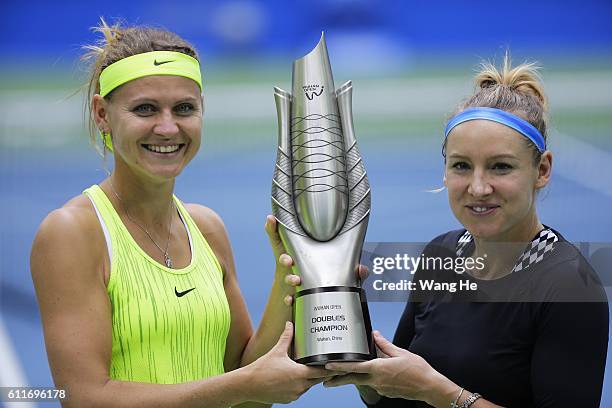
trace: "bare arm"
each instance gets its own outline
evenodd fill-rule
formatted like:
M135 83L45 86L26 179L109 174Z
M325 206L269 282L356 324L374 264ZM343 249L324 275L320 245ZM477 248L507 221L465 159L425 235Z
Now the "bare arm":
M209 209L198 205L189 205L189 209L200 229L212 248L220 262L224 271L224 284L232 315L232 321L228 338L232 339L226 351L226 371L248 364L266 353L273 347L284 328L285 322L292 319L291 308L286 302L286 298L294 293L294 287L285 283L285 279L291 272L291 258L285 254L283 245L277 232L275 217L269 216L266 221L265 229L268 234L276 262L276 266L272 281L272 286L269 297L260 325L254 335L248 312L239 287L230 243L224 226L219 216Z
M391 400L381 400L380 396L418 400L424 401L431 406L439 408L447 408L459 395L461 388L450 380L435 370L421 357L394 345L377 332L373 332L376 344L384 354L384 357L361 363L328 363L325 367L337 371L344 371L348 373L325 382L326 386L332 387L348 384L356 384L362 396L367 403L377 407L396 406ZM500 406L480 398L470 406L474 408L499 408ZM471 393L466 389L458 400L459 405L469 397Z
M189 210L217 257L222 267L224 274L224 285L226 294L230 307L232 318L228 339L231 339L226 350L225 363L227 371L246 365L268 352L275 344L279 336L284 330L285 322L291 320L291 308L284 301L287 296L294 293L293 287L286 284L284 280L291 270L291 258L286 255L282 258L285 263L279 262L279 257L285 252L276 229L276 220L270 216L266 223L266 227L274 253L276 261L276 269L272 279L272 286L269 297L260 326L254 334L248 312L238 284L231 247L225 227L218 215L208 208L197 205L188 205Z
M218 259L224 272L224 287L230 307L232 317L228 339L224 362L226 371L230 371L250 363L266 353L274 346L287 321L291 320L291 308L282 301L287 295L295 291L282 281L290 270L290 258L283 259L288 264L284 265L278 259L284 251L276 230L275 219L266 220L266 228L273 246L276 263L276 269L273 279L272 287L263 317L257 332L253 335L252 323L238 284L232 250L226 230L220 217L210 209L197 205L189 205L189 210ZM242 406L260 406L262 405L250 403Z
M272 285L267 303L260 324L255 333L251 338L243 355L242 360L243 365L248 364L267 352L275 343L275 339L283 329L285 321L292 320L291 296L296 292L294 288L287 279L296 278L291 275L291 266L293 262L290 256L287 255L277 230L277 220L272 216L268 216L266 220L265 229L269 239L275 261L275 270ZM298 284L295 280L291 283Z
M232 371L240 366L240 362L246 346L253 333L252 325L245 302L239 287L235 269L233 254L227 232L221 218L213 211L206 207L199 205L191 204L186 207L220 263L224 276L224 289L230 307L231 321L226 348L224 360L225 372Z
M274 350L253 364L222 375L188 383L168 385L111 380L109 376L112 343L111 334L111 307L104 280L105 248L97 220L90 209L76 206L53 211L41 225L32 249L31 269L41 312L49 361L56 386L67 390L69 398L63 405L67 407L93 406L98 407L225 407L246 401L275 402L287 402L296 398L326 374L323 369L313 370L294 363L287 357L286 350L291 340L291 330L287 331Z

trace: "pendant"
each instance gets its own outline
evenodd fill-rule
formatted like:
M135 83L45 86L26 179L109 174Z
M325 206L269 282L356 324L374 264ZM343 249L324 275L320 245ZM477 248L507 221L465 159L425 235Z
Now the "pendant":
M164 254L164 259L165 263L168 268L172 268L173 267L173 263L171 259L168 254Z

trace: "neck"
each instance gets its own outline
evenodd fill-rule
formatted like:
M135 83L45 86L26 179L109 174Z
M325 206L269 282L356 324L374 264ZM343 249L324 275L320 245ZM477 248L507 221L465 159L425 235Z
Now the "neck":
M169 220L173 213L173 207L172 202L173 198L174 180L156 182L149 180L144 180L131 172L126 172L116 168L107 180L102 183L102 187L115 199L118 197L115 208L123 212L127 212L133 217L148 227L154 229L160 227L164 230L168 228Z
M510 273L518 258L523 252L533 238L543 227L534 211L524 222L501 235L491 239L479 237L474 237L475 249L474 253L471 257L484 257L486 267L481 271L471 271L472 275L478 278L485 279L494 279L499 278Z

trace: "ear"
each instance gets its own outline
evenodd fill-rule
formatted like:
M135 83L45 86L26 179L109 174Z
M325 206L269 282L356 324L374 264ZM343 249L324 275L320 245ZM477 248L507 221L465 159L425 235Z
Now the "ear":
M445 171L443 178L443 185L447 188L448 188L447 181L446 173Z
M111 130L109 125L108 116L108 102L102 97L98 94L93 96L92 103L92 117L97 126L100 131L105 132L110 132Z
M541 156L537 171L538 171L538 175L536 180L535 187L536 189L540 189L546 186L550 180L552 172L552 166L553 160L552 153L547 150Z

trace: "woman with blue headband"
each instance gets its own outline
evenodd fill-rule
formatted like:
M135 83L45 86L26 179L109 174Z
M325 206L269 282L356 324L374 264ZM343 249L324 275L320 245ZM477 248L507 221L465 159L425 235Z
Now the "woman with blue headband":
M599 407L608 344L608 307L605 293L597 276L583 256L557 231L541 222L536 210L536 195L550 181L553 157L547 146L547 103L536 69L531 63L512 68L507 56L501 71L486 63L476 78L477 91L458 108L445 129L443 148L445 163L444 181L452 211L464 228L438 236L424 250L423 257L449 259L466 266L466 272L440 267L420 268L413 277L417 288L425 281L454 284L464 283L464 289L455 292L416 290L411 293L392 344L375 331L374 336L382 357L363 363L328 363L327 368L348 373L325 382L326 386L356 384L365 403L372 407L559 407Z
M265 225L277 259L273 286L260 328L254 333L238 284L230 244L222 221L212 210L200 205L183 203L173 194L175 181L200 148L203 107L200 67L195 48L171 32L143 27L110 27L103 21L98 31L104 34L104 41L90 48L88 56L94 60L89 95L92 124L102 137L104 152L113 152L114 168L107 178L51 213L41 225L32 249L31 268L40 308L50 366L56 386L67 391L66 407L227 407L244 403L248 406L291 401L332 373L322 368L307 367L293 362L287 355L292 339L291 311L286 299L294 291L289 273L292 260L284 251L271 215Z

